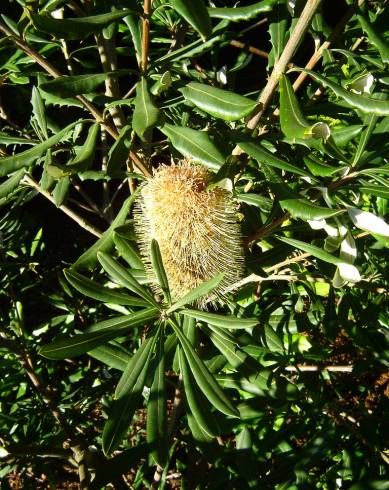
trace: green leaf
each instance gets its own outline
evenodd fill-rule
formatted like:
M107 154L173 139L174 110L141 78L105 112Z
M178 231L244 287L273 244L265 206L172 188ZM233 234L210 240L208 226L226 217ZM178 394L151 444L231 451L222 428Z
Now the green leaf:
M148 306L147 302L141 299L129 296L128 294L121 293L111 289L106 288L71 269L64 270L64 275L71 285L81 293L87 296L102 302L107 303L132 306Z
M194 2L191 0L169 0L170 5L200 34L203 39L204 39L210 36L212 31L212 26L210 18L207 9L205 5L204 0L197 0Z
M56 19L50 15L39 14L35 13L31 10L27 10L27 13L35 28L39 30L53 35L58 38L71 40L83 38L89 34L101 31L103 27L132 13L134 11L127 9L119 11L114 11L109 13L92 16L63 19Z
M306 221L309 220L313 220L326 219L340 214L345 212L345 209L334 209L323 207L318 206L313 204L306 199L300 198L302 199L286 199L280 201L280 205L282 209L288 211L292 217L296 218L300 218Z
M123 20L127 26L130 31L131 36L130 37L135 49L135 55L139 66L141 62L142 52L142 34L141 19L139 15L129 14L131 15L126 16Z
M257 103L245 97L226 90L195 82L191 82L180 90L186 99L192 102L198 107L212 116L228 121L232 121L240 119L251 113Z
M277 239L292 246L292 247L300 249L310 254L319 259L332 264L337 265L341 263L345 263L345 261L333 256L326 252L321 248L315 246L298 240L284 237L277 236Z
M273 208L273 203L271 199L265 197L258 194L248 193L240 193L236 195L236 196L238 200L239 201L259 208L265 211L269 211Z
M305 164L311 173L315 176L322 177L326 177L331 176L345 169L345 167L333 167L321 161L316 158L312 158L311 156L307 156L303 158Z
M40 93L38 89L34 86L32 92L31 102L33 109L33 113L41 131L43 135L47 140L48 137L46 116L44 104Z
M291 71L303 71L309 74L313 78L325 86L331 89L336 95L344 100L354 108L366 113L372 113L381 116L385 116L389 115L389 101L385 101L362 95L359 95L344 89L330 80L308 69L299 69L295 68Z
M363 14L357 14L356 17L361 26L362 30L366 33L372 45L376 47L380 54L381 58L384 63L389 63L389 45L388 40L385 39L375 28Z
M129 264L131 268L142 270L144 266L139 254L130 241L122 236L118 232L114 232L113 236L114 244L122 258Z
M125 125L121 130L118 138L109 150L108 155L107 168L106 173L110 176L114 176L121 172L129 156L131 140L130 139L132 130L130 125Z
M220 434L220 429L214 416L211 410L207 399L199 388L193 375L190 370L182 349L179 349L179 364L184 386L186 400L189 407L190 411L203 431L210 437L214 437Z
M69 75L60 76L50 81L41 83L39 87L41 89L46 93L55 95L62 98L71 97L82 94L87 94L95 91L98 86L104 83L108 76L114 76L120 73L123 74L123 71L109 72L95 74Z
M302 113L292 86L287 76L282 75L279 80L280 102L280 119L281 129L285 136L292 139L305 137L310 126Z
M369 184L371 185L367 185L358 187L359 192L379 197L386 199L389 199L389 188L384 186ZM0 196L1 198L1 193Z
M44 154L47 150L65 139L68 139L73 128L78 124L86 122L90 122L85 120L77 120L46 140L30 149L12 156L0 158L0 177L4 176L21 168L30 166L35 161Z
M231 21L236 21L247 20L257 16L259 14L271 11L277 0L263 0L248 6L243 7L223 8L208 8L208 13L211 18L216 18L227 19Z
M230 315L228 316L196 310L190 309L184 309L180 310L180 314L191 317L203 322L223 328L230 329L242 329L251 328L255 326L259 323L258 319L254 318L239 318Z
M100 130L100 124L95 122L90 128L85 142L80 149L77 154L73 161L66 165L66 169L70 168L72 172L85 171L92 165L94 158L96 147L97 140Z
M141 325L155 318L158 310L154 308L148 308L136 313L129 315L122 316L99 322L91 327L89 333L81 334L76 335L72 338L55 341L49 344L42 346L39 352L44 357L56 360L79 356L124 333L129 329L136 326Z
M88 352L88 355L102 362L108 366L121 371L124 371L131 357L129 353L123 348L120 345L112 343L108 343L108 344L98 347Z
M115 398L118 399L126 395L133 389L146 361L150 356L153 350L157 336L153 335L145 340L135 354L131 358L116 387L115 394Z
M209 328L209 332L211 340L216 347L227 360L231 366L242 374L248 379L249 379L251 375L255 374L259 371L261 367L255 359L242 350L234 337L229 332L224 329L219 329L218 327L210 326Z
M260 145L259 143L255 143L250 141L243 141L238 143L239 147L251 157L258 161L259 163L280 169L286 171L300 175L305 176L309 176L309 173L301 169L290 163L280 159Z
M131 273L121 265L114 259L107 254L99 251L97 254L99 262L107 273L119 284L134 292L150 304L154 306L158 306L158 305L149 291L148 291L140 285Z
M54 202L57 207L59 207L62 205L66 198L69 190L70 184L70 178L67 176L66 176L59 178L59 179L56 184L52 194L53 194Z
M138 81L136 92L135 105L132 122L132 126L137 135L144 141L144 137L147 130L157 125L160 117L160 112L157 106L155 105L153 96L149 92L146 79L143 76L139 82Z
M147 441L151 446L152 449L151 454L156 464L162 467L166 464L168 453L167 415L167 401L165 377L165 360L163 327L159 333L157 357L156 361L157 365L155 370L153 382L151 386L147 407L147 423L146 427Z
M204 282L194 289L185 295L171 306L167 311L168 314L186 305L194 302L200 298L208 295L210 291L216 287L223 279L225 273L220 273L210 280Z
M114 402L112 411L105 425L102 437L104 454L108 455L119 446L133 418L135 411L139 404L142 396L142 392L144 387L156 338L156 334L154 336L146 340L136 354L131 359L125 371L122 376L126 375L126 387L128 391ZM129 366L132 366L133 370L129 372Z
M114 245L113 238L114 230L125 223L131 208L137 196L138 191L136 190L132 195L127 198L118 214L110 226L94 244L80 256L72 266L75 269L81 269L90 268L96 265L97 261L97 252L101 251L108 253L112 250Z
M284 353L284 346L282 341L270 325L265 325L264 330L265 337L266 341L266 343L270 351L282 354Z
M164 124L160 129L169 139L175 148L186 157L193 159L193 161L201 163L213 170L218 170L225 162L226 158L213 142L206 132L192 129L185 127L168 124Z
M25 173L25 169L21 169L11 175L7 180L0 184L0 199L6 197L14 191L18 186Z
M239 413L227 397L213 376L209 371L188 340L182 332L180 327L172 320L169 320L177 336L185 354L186 359L195 379L203 393L216 409L227 415L234 417L239 417Z
M163 262L158 243L154 238L151 243L151 261L158 283L162 290L165 298L168 304L171 304L171 299L169 286L168 281L164 267Z
M35 139L30 139L9 135L3 132L0 132L0 144L5 146L12 145L24 145L33 146L40 142L39 141Z

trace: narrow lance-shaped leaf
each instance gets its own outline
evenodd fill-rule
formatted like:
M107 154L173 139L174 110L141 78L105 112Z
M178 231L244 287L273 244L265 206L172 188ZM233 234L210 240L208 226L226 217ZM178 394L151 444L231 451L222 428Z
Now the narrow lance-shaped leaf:
M83 120L79 120L70 124L56 134L52 136L48 139L30 149L20 153L0 159L0 177L8 174L23 167L27 167L40 157L50 148L57 144L61 141L70 137L71 132L76 125L82 123L90 121Z
M131 357L129 353L125 351L125 349L119 345L111 342L105 345L102 345L88 352L88 355L102 362L108 366L121 371L124 371Z
M165 298L168 304L171 304L171 299L168 281L164 267L163 262L158 243L154 238L151 243L151 260L154 272L155 272L158 283L162 290Z
M285 136L292 139L299 138L304 138L309 127L309 125L302 113L296 97L294 93L293 88L287 76L282 75L279 80L280 102L280 119L281 129Z
M169 139L175 148L186 157L193 159L193 161L201 163L213 170L218 169L225 163L226 158L213 142L205 131L200 131L185 127L168 124L164 124L160 129Z
M209 114L227 121L232 121L240 119L251 113L257 103L244 96L236 94L232 92L200 83L195 82L191 82L180 90L186 99L192 102L198 107Z
M210 409L209 402L198 387L195 379L189 368L189 367L182 349L179 349L179 362L180 370L182 375L185 392L185 396L190 410L203 431L209 436L213 437L217 436L220 432L217 422Z
M93 16L62 19L56 19L49 15L44 15L35 13L28 8L27 13L35 28L41 31L54 35L59 38L68 39L80 39L91 33L98 32L105 26L134 12L128 9Z
M164 467L166 463L168 453L167 424L167 399L166 394L165 369L164 335L163 334L164 330L161 326L158 341L157 366L155 370L153 382L150 391L147 407L147 423L146 427L147 441L152 446L152 456L156 463L162 467Z
M174 9L197 31L199 32L203 39L209 37L212 31L212 26L210 18L207 9L205 5L204 0L197 0L194 2L191 0L169 0L169 2Z
M135 105L132 122L132 126L137 135L144 141L146 131L151 128L157 125L160 117L160 112L158 108L155 104L153 96L149 92L146 79L143 76L138 83L136 92Z
M340 214L345 212L345 210L339 209L334 209L318 206L303 198L299 199L286 199L280 201L280 205L282 209L290 213L292 217L296 218L300 218L304 220L311 220L326 219Z
M383 62L385 63L389 63L389 45L388 41L382 36L368 20L365 16L361 14L357 14L356 17L361 26L363 30L367 35L372 45L376 47L379 52Z
M62 98L68 97L72 97L76 95L91 93L97 89L97 87L104 83L108 76L117 76L120 74L124 75L125 70L109 72L102 73L74 75L66 75L60 76L50 81L41 83L39 87L41 89L46 93L55 95Z
M277 0L262 0L262 1L243 7L236 7L230 8L226 7L218 8L208 8L208 12L211 18L216 18L227 19L231 21L236 21L247 20L257 16L258 14L265 13L271 11L273 7L277 2Z
M97 122L90 127L86 140L78 152L74 160L68 164L66 168L70 168L72 172L79 171L85 171L90 167L93 162L94 157L95 153L97 140L100 130L100 126Z
M227 415L235 417L239 416L239 413L227 397L213 376L208 370L205 365L181 330L181 329L173 320L169 320L176 334L183 349L190 368L200 388L208 399L214 406L218 410Z
M71 269L63 270L66 278L73 287L83 294L91 298L107 303L132 306L146 306L149 304L142 299L130 296L102 286L98 283Z
M221 273L216 276L210 280L204 282L194 289L185 295L172 305L167 311L168 314L186 305L194 302L200 298L208 295L222 280L224 276L224 273Z
M46 116L44 103L42 99L41 95L38 89L34 86L32 90L32 95L31 102L33 109L33 113L35 117L40 129L42 132L44 137L47 139L48 137Z
M389 116L389 101L375 99L371 97L367 97L353 93L344 89L330 80L308 69L300 69L294 68L293 71L304 71L310 75L313 78L325 86L330 88L336 95L344 100L353 107L367 113L372 113L381 116Z
M25 171L24 169L20 169L9 177L6 181L0 184L0 199L6 197L14 191L18 186L20 182L24 175Z
M119 253L123 258L130 266L132 268L141 270L145 268L139 254L131 242L116 232L114 232L113 239L116 247Z
M114 259L105 253L99 251L97 254L99 261L106 272L119 284L125 287L134 292L151 304L157 307L157 304L152 295L145 288L141 286L130 272L121 265Z
M146 340L142 346L141 354L134 355L122 376L126 374L131 377L131 387L128 381L127 386L128 390L119 398L114 402L112 411L105 425L102 436L103 442L103 452L107 455L116 449L120 444L131 422L135 412L142 398L142 393L148 372L154 345L158 333ZM130 373L128 366L133 368Z
M143 324L156 317L158 309L152 308L148 308L137 313L113 318L112 319L99 322L91 327L89 332L84 334L78 334L71 338L55 341L42 347L39 352L43 356L50 359L63 359L69 357L75 357L85 353L114 338L122 334L131 328Z
M75 269L84 269L93 267L97 262L97 252L100 251L109 253L112 249L114 244L113 241L113 234L115 229L125 223L131 208L138 194L138 189L133 194L126 199L119 212L110 226L94 244L80 256L72 266Z
M305 176L310 176L305 170L301 169L290 163L280 159L257 143L249 141L239 141L238 144L248 155L256 160L260 163L266 165L290 172L300 175Z
M222 328L231 329L239 329L252 328L258 324L258 319L254 318L239 318L230 315L226 316L218 314L212 313L191 309L184 309L180 310L180 314L194 318L200 321L208 323Z

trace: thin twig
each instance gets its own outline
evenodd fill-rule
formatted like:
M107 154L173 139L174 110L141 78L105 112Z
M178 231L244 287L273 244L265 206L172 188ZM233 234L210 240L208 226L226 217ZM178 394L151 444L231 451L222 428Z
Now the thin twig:
M143 13L143 22L142 43L141 64L141 68L143 73L146 71L148 63L148 58L150 38L150 20L151 8L152 0L144 0Z
M24 40L17 36L0 20L0 30L19 48L34 60L48 73L55 78L62 76L60 72L44 58L27 44ZM82 95L78 95L74 97L81 102L84 107L88 110L97 122L103 125L108 133L116 140L119 136L118 132L114 126L104 119L103 115L97 110L95 106ZM134 152L130 151L130 157L133 161L136 167L145 175L149 177L152 175L140 159Z
M259 100L258 107L250 118L247 123L247 128L250 130L254 130L258 124L260 119L265 111L275 91L278 84L279 77L285 72L288 65L294 55L304 36L310 24L312 19L320 4L321 0L307 0L306 4L296 25L279 59L274 66L272 73L265 87L261 93Z
M77 214L66 206L61 204L58 208L76 222L84 229L92 234L97 237L100 238L102 234L98 229L89 223L82 217ZM28 185L34 189L45 197L51 202L55 205L55 200L53 196L47 191L42 188L32 177L27 174L24 176L23 181Z
M267 59L269 55L268 54L267 52L249 45L240 41L236 40L231 40L229 44L240 49L245 49L247 50L251 53L261 57Z

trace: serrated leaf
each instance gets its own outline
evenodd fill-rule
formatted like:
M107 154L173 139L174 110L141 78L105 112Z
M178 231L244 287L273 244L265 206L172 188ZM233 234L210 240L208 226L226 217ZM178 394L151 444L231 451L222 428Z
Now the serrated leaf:
M204 0L197 0L194 2L191 0L169 0L170 5L201 35L203 39L209 37L212 31L212 26L210 18L207 9L205 5Z
M121 130L118 138L109 150L108 155L107 168L106 173L110 176L114 176L118 174L123 168L129 156L130 148L131 126L125 125Z
M41 131L43 135L47 140L48 137L46 116L44 104L41 96L39 90L34 85L32 92L31 102L33 109L33 113Z
M280 203L281 208L285 211L288 211L292 217L302 219L306 221L309 220L313 220L326 219L343 213L346 211L343 209L334 209L318 206L303 198L298 199L289 199L281 200Z
M228 315L228 316L191 309L182 309L179 313L190 317L195 318L200 321L208 323L222 328L231 329L242 329L251 328L255 326L259 323L258 319L254 318L238 318L234 316Z
M108 76L118 76L119 74L123 74L123 71L118 71L114 72L109 72L94 74L68 75L60 76L50 81L41 83L38 87L46 93L51 94L62 98L71 97L82 94L87 94L95 91L97 87L104 83Z
M173 304L167 311L167 313L171 313L184 306L193 303L199 299L199 298L207 296L223 279L225 273L221 273L216 276L210 280L204 282L194 289L185 295Z
M139 312L128 315L117 317L97 323L91 327L89 332L84 334L78 334L71 338L55 341L41 347L39 354L50 359L64 359L68 357L75 357L81 355L118 336L124 333L129 329L136 326L141 325L156 317L158 309L153 308L149 308Z
M217 18L226 19L232 21L236 21L247 20L251 18L255 17L259 14L271 11L277 0L262 0L262 1L243 7L236 7L230 8L226 7L220 8L208 8L208 13L211 18Z
M139 82L138 81L136 92L135 105L132 122L132 126L137 135L144 141L145 134L147 130L157 125L160 117L160 112L158 108L155 104L153 96L149 92L146 79L143 76Z
M236 94L232 92L200 83L195 82L191 82L184 87L180 89L185 98L193 103L202 110L215 117L228 121L232 121L240 119L250 114L257 104L257 102L253 101L246 97Z
M89 34L101 31L103 27L134 12L128 9L92 16L63 19L57 19L49 15L35 13L30 9L26 11L35 28L39 30L53 35L59 38L72 40L77 39L81 39Z
M234 417L239 417L239 413L227 397L213 376L209 371L188 340L182 332L180 327L172 320L169 320L176 334L185 354L186 359L199 387L207 398L216 409L227 415Z
M17 188L25 173L25 169L21 169L11 175L8 179L0 184L0 199L6 197L10 194Z
M38 144L32 148L23 152L8 157L0 158L0 177L30 165L40 157L50 148L54 146L63 140L69 138L72 130L79 123L90 122L85 120L77 120L67 126L56 134L41 143Z
M309 74L311 77L332 90L336 95L344 100L354 108L366 113L372 113L381 116L389 116L389 101L386 101L353 93L344 89L330 80L310 70L293 68L292 71L303 71Z
M133 306L148 306L147 302L139 298L132 297L127 294L121 293L111 289L102 286L98 283L89 279L81 274L71 269L64 270L64 275L71 285L81 293L89 297L105 303Z
M155 370L153 382L151 386L147 407L147 423L146 427L147 441L151 446L152 449L151 454L154 460L159 466L164 467L166 463L168 454L167 423L167 401L165 377L165 361L164 342L163 329L161 327L158 342L157 361L157 366Z
M80 256L72 266L75 269L84 269L93 267L97 262L97 252L101 251L107 253L111 251L114 245L113 238L114 230L125 223L131 208L137 196L138 191L136 190L133 194L126 199L117 215L111 225L93 245Z
M136 279L131 273L130 271L126 269L114 259L107 254L103 252L97 252L97 256L100 263L104 269L117 283L126 288L134 292L150 304L154 306L158 306L156 302L150 292L140 285Z
M304 176L309 176L309 174L304 170L296 166L277 157L264 148L259 143L255 143L250 141L238 141L239 147L251 157L258 161L259 163L273 167L299 175Z
M213 142L206 132L180 126L176 126L166 123L160 129L169 139L175 148L186 157L193 159L193 161L201 163L213 170L218 170L225 162L226 158Z

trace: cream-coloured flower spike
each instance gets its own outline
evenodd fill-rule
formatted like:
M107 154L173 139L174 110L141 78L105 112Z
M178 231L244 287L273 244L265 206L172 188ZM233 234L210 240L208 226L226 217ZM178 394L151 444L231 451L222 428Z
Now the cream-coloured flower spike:
M226 275L212 293L220 298L229 285L242 278L244 263L241 230L236 218L236 212L231 193L218 187L207 190L210 175L206 168L184 161L176 165L160 167L142 189L134 208L135 229L141 254L148 274L152 281L156 282L151 263L150 249L153 238L158 242L171 293L172 299L177 300L197 286L222 272ZM204 306L207 298L203 298L199 305ZM160 291L156 283L154 289Z

